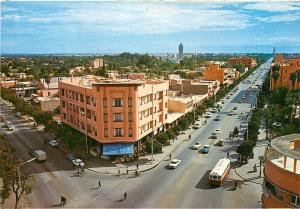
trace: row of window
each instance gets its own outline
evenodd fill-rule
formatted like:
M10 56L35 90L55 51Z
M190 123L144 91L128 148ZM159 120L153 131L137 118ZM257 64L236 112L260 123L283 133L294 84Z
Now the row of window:
M113 131L113 136L116 137L124 137L124 130L121 128L114 128ZM130 128L128 130L128 137L132 137L133 135L133 130L134 129ZM104 136L107 137L109 136L108 128L104 128Z
M84 95L80 93L74 92L70 90L61 89L61 95L77 101L83 102L87 101L85 102L90 105L96 106L96 103L94 97L90 96L86 96L85 100L84 97Z
M121 98L114 98L112 103L113 107L123 107L124 103L123 99ZM103 107L108 107L108 100L107 98L103 98ZM128 103L128 107L132 107L132 99L130 96L127 101Z
M87 118L92 119L95 121L97 120L95 111L93 111L89 109L86 110L86 112L85 112L85 108L80 107L74 104L63 101L62 102L62 107L68 109L69 109L74 112L79 113L84 116L85 116L86 113L87 117Z
M146 104L150 102L155 100L159 100L162 99L163 95L164 92L162 91L157 94L151 94L144 96L140 98L140 105ZM167 96L167 91L165 91L165 96Z
M76 118L71 115L68 118L66 113L63 113L63 119L64 119L70 122L76 126L79 127L83 130L85 130L85 122L79 120L79 118ZM87 132L92 134L93 132L96 137L97 135L97 129L89 124L87 124Z
M268 192L274 196L279 200L283 202L286 202L284 201L284 197L285 193L287 196L288 194L289 202L290 205L300 207L300 196L298 196L294 194L288 192L281 189L275 185L274 185L270 182L266 180L264 182L264 186Z
M116 122L123 122L124 120L123 114L121 113L114 113L113 116L113 121ZM132 114L130 111L128 114L128 122L132 122ZM108 122L108 113L104 113L104 122Z

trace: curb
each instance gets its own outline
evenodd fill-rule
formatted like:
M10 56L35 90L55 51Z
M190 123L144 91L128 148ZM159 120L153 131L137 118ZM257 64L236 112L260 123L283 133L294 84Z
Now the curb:
M238 176L244 180L248 180L250 182L257 184L262 185L262 183L259 183L253 180L250 180L244 177L239 174L237 168L235 168L235 171ZM258 178L262 178L264 177L260 177Z
M156 162L156 163L151 166L151 167L140 170L138 171L141 172L145 172L150 170L158 166L163 160L164 159L165 159L168 154L174 151L181 143L185 141L189 141L189 138L188 140L184 139L182 139L171 151L171 152L167 153L164 157L157 161ZM113 173L100 171L96 171L92 169L88 168L86 168L86 169L96 173L99 173L109 175L117 175L118 177L118 174L117 173ZM128 174L127 173L123 174L119 174L121 175L119 176L126 175ZM129 173L133 173L133 172L129 172L128 175Z

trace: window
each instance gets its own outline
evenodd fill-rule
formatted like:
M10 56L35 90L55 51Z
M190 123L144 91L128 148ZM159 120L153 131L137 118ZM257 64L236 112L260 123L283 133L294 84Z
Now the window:
M103 106L106 107L108 106L107 102L107 98L103 98Z
M87 129L88 133L92 133L92 130L90 125L88 123L87 125Z
M128 107L132 107L132 98L130 96L128 99Z
M129 128L128 132L128 136L131 137L133 136L133 129L131 128Z
M85 111L84 108L80 108L80 114L84 116L85 115Z
M132 122L132 113L130 111L128 114L128 121L131 122Z
M81 127L84 131L85 129L85 123L83 122L81 122Z
M90 105L91 104L90 97L88 96L86 96L86 103Z
M122 107L122 100L119 98L115 98L113 101L113 106L116 107Z
M65 94L65 90L63 89L61 89L61 93L63 97Z
M104 113L104 122L108 122L108 113Z
M78 102L78 93L76 93L76 99Z
M83 94L80 94L80 101L83 102L84 102L84 98Z
M63 113L63 118L66 119L67 117L65 113Z
M86 113L88 118L91 119L91 110L87 109Z
M104 136L107 137L108 137L108 128L104 128Z
M122 118L122 114L120 113L115 113L114 116L114 122L119 122L123 121Z
M165 114L165 119L167 119L167 114Z
M290 204L293 205L297 206L298 208L300 205L300 196L297 196L293 194L291 194L290 197Z
M64 109L66 105L65 106L65 101L62 101L62 105Z
M115 128L114 131L114 137L121 137L122 135L122 129L120 128Z

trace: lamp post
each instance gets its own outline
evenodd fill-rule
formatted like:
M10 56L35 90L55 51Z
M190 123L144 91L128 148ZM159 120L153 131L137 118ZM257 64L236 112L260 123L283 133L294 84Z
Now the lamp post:
M31 162L35 160L37 158L33 158L29 160L20 164L17 168L18 174L18 183L20 184L21 179L20 174L20 167L25 164Z

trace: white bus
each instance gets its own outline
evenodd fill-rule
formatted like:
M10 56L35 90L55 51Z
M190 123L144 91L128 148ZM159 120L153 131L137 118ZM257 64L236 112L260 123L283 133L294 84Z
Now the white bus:
M224 183L224 181L230 170L230 160L226 158L223 158L218 161L216 165L210 173L209 176L208 180L209 184L220 186Z

